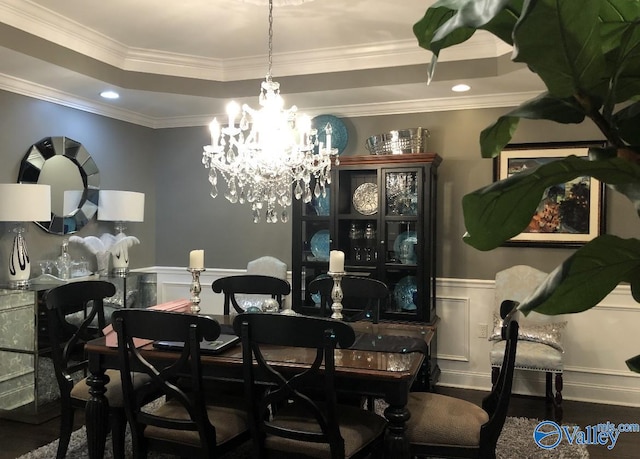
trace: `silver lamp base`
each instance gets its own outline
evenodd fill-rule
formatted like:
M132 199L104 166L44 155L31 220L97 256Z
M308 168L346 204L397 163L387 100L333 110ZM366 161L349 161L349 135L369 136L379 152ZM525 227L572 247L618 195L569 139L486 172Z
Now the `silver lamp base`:
M129 268L127 267L121 267L119 268L113 268L111 272L113 276L120 277L125 277L129 272Z
M25 289L29 288L31 284L31 280L29 279L23 279L21 280L9 280L8 285L10 289Z

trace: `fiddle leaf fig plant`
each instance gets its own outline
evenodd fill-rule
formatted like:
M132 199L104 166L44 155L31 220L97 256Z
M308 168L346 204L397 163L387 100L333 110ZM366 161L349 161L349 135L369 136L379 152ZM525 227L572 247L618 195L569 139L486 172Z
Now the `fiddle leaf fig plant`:
M588 160L570 156L513 175L465 195L462 202L466 231L463 241L480 250L492 250L527 228L547 187L585 176L593 176L634 203L636 214L640 215L640 49L640 0L440 0L433 4L413 27L420 46L432 52L433 58L428 70L429 82L433 77L440 50L468 41L478 29L489 32L513 47L512 60L523 63L544 82L546 91L502 116L480 133L480 151L483 158L495 158L511 140L521 119L548 120L563 124L594 123L604 138L602 147L590 148ZM551 273L537 290L518 306L525 314L533 310L549 315L580 312L595 306L621 282L629 282L634 300L640 302L640 240L636 238L625 239L604 233L578 249ZM640 372L640 355L625 362L632 371Z

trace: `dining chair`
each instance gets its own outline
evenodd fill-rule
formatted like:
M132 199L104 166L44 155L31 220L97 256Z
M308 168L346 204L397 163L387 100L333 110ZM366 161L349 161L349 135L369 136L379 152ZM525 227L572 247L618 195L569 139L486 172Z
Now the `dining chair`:
M223 311L224 315L229 315L232 306L236 313L243 313L245 309L239 300L238 295L245 294L259 294L268 295L277 301L280 309L283 307L283 298L291 292L291 286L287 280L271 276L263 275L248 275L243 275L229 276L217 279L212 284L212 290L216 293L224 293L224 302Z
M563 333L568 322L560 316L546 316L533 311L519 322L519 344L514 369L529 372L543 372L545 376L545 400L547 408L547 416L560 423L563 417L562 397L564 358ZM537 289L540 284L547 278L547 273L527 265L515 265L498 272L495 277L495 299L496 309L493 320L494 324L493 331L489 338L493 343L490 353L490 362L492 369L492 383L496 382L504 355L505 343L500 336L501 318L497 311L506 302L516 303L522 301Z
M104 300L114 295L116 289L114 285L106 281L93 280L73 282L52 288L46 294L46 305L47 323L51 345L51 353L60 394L61 415L60 424L60 438L57 451L57 459L65 458L73 428L75 410L79 409L83 410L89 397L89 387L86 380L88 361L84 352L84 344L89 340L102 336L102 330L106 324L104 310ZM117 370L110 370L105 373L109 378L105 395L109 401L110 411L110 423L115 457L124 457L124 437L126 426L126 420L123 408L120 375ZM143 379L138 377L136 384L142 383Z
M355 321L365 319L371 319L373 323L379 323L380 311L384 306L389 296L389 289L384 282L368 277L345 275L342 279L341 284L343 295L343 308L342 312L346 321ZM325 316L331 316L331 306L333 302L331 295L334 284L333 278L327 275L321 275L311 281L308 288L311 294L320 294L320 315Z
M244 313L234 319L234 331L241 337L242 346L245 395L253 443L253 458L267 457L267 452L278 458L288 453L300 457L329 458L358 458L367 456L376 457L381 454L386 420L377 414L357 407L338 405L335 391L336 365L336 347L346 348L353 344L356 334L350 325L341 321L318 317ZM278 369L268 361L269 346L291 346L291 359L296 367L295 373ZM266 383L270 390L262 390Z
M214 341L220 334L220 325L214 318L190 314L146 309L123 309L114 312L114 325L118 341L118 354L124 397L124 408L132 433L132 440L135 457L146 458L148 452L153 451L185 457L211 458L227 452L250 438L244 400L226 397L215 405L207 402L204 388L200 346L202 340ZM184 344L178 358L161 358L156 354L152 360L142 355L136 341L140 339L156 341L176 341ZM150 407L141 402L151 391L158 391L165 396L163 403ZM151 382L145 386L136 385L132 377L132 369L141 370Z
M407 423L406 435L409 441L412 456L425 457L438 457L496 459L496 445L506 419L511 393L518 340L518 312L514 309L509 312L504 311L504 325L502 331L506 346L499 377L488 396L484 398L481 407L462 399L429 392L410 392L407 407L411 415Z

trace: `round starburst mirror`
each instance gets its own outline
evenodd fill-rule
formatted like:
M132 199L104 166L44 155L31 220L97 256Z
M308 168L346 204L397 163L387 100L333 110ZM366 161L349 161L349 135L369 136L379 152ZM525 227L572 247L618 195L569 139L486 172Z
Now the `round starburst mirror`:
M62 235L76 232L86 225L96 213L98 205L99 185L100 180L97 166L89 153L81 143L67 137L47 137L30 146L21 163L18 179L18 183L25 183L46 184L51 186L51 222L35 222L45 230L50 233Z

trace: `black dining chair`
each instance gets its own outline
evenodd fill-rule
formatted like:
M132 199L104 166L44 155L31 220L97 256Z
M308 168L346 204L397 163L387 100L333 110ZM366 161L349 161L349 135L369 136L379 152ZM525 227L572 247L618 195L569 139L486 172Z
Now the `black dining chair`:
M423 457L496 459L496 445L506 419L511 393L514 372L519 325L517 319L517 314L515 310L506 315L502 333L506 343L504 358L498 379L491 392L483 401L481 407L467 401L453 397L427 392L410 392L407 407L412 416L407 422L406 435L409 441L412 456Z
M352 275L345 275L342 279L341 284L343 295L343 308L342 313L345 321L355 321L369 318L374 323L379 323L380 311L384 306L389 296L388 286L383 282L372 278ZM334 284L333 278L328 275L321 275L311 281L308 288L311 294L320 294L320 314L326 317L332 314L331 306L333 302L331 294Z
M375 413L357 407L338 405L335 387L336 372L335 353L337 347L346 348L353 344L356 334L349 324L335 320L317 317L244 313L234 318L234 331L241 336L242 344L245 395L253 442L253 457L285 457L288 453L295 457L342 458L378 457L381 453L386 420ZM292 346L292 358L295 362L296 371L282 370L272 365L268 358L269 346ZM297 360L294 356L307 356ZM265 383L270 390L264 390Z
M106 324L104 310L104 300L114 295L116 290L114 285L105 281L78 281L55 287L49 290L46 295L47 324L51 343L51 353L60 394L61 415L60 424L60 438L57 451L57 459L65 458L73 428L75 409L83 410L89 397L89 387L86 381L88 362L84 352L84 345L87 341L102 336L102 331ZM110 410L110 423L115 457L124 457L124 437L126 426L126 420L123 408L120 375L118 370L110 370L105 373L109 378L105 395L109 402ZM136 378L136 384L142 384L145 378Z
M250 438L244 399L225 397L214 404L207 402L203 380L200 344L202 340L214 341L220 334L220 324L211 317L190 314L146 309L123 309L114 312L114 326L118 339L118 354L124 397L124 408L132 433L134 457L145 458L150 450L184 457L211 458L232 450ZM185 343L177 358L162 358L157 350L152 356L143 356L136 344L136 339L159 341L173 341ZM143 372L151 382L145 386L136 385L132 377L133 368ZM165 400L156 406L145 406L147 395L159 392L165 396Z
M255 294L268 295L277 301L280 309L283 307L283 298L291 292L291 287L288 281L280 278L264 275L256 275L249 274L243 275L229 276L217 279L212 284L212 290L216 293L224 293L224 302L223 311L224 315L230 315L231 305L236 313L241 313L245 310L239 302L237 295L248 294Z

